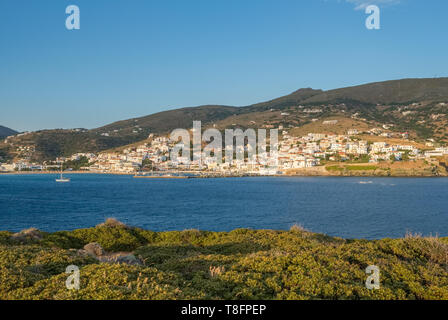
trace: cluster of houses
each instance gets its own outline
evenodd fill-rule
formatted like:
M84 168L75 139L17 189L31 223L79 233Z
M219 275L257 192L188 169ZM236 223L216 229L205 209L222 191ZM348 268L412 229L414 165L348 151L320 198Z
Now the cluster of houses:
M349 134L339 135L333 134L311 133L305 136L299 137L293 137L286 134L283 135L283 140L280 145L279 161L282 168L303 168L316 166L320 165L322 160L335 161L347 161L355 159L362 159L369 162L387 161L388 160L401 161L406 154L407 159L415 159L427 157L419 149L412 145L391 145L385 142L377 142L369 143L365 140L359 139L354 136L354 131ZM448 154L448 149L446 149L444 154Z
M87 158L89 165L79 169L87 171L106 173L134 173L143 169L163 171L171 170L186 171L211 171L219 173L236 173L267 174L278 173L286 169L307 168L321 165L323 161L348 161L361 158L364 162L415 160L448 155L448 147L440 147L427 151L423 151L411 144L389 144L383 141L372 142L362 139L357 129L350 129L344 134L309 133L301 137L291 136L288 131L282 131L281 138L278 145L278 158L270 163L261 163L253 158L253 161L235 159L232 163L223 162L218 164L213 158L202 157L202 161L181 158L170 159L170 152L175 145L168 137L150 135L148 143L114 152L103 152L98 154L88 153L78 153L66 158L59 158L51 164L43 164L29 163L25 158L9 164L0 163L0 172L31 170L56 170L59 163ZM381 129L374 129L362 133L388 137L394 135L407 139L407 133L390 134L384 135Z

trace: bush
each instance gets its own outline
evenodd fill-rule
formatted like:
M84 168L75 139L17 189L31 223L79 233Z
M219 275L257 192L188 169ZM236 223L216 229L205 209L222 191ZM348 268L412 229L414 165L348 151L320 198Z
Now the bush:
M98 225L96 226L99 227L118 227L127 228L127 226L123 223L114 218L107 218L105 222Z
M425 237L408 235L405 239L361 240L347 240L304 231L300 226L294 226L288 231L238 229L230 232L209 232L194 230L163 232L155 232L117 225L45 234L40 242L33 244L10 243L11 232L0 232L0 299L448 299L448 238ZM108 251L130 251L145 264L135 265L100 263L95 259L77 254L77 249L90 242L97 242ZM81 289L77 291L65 289L65 268L72 264L79 266L81 273ZM380 268L380 290L369 290L365 288L366 273L364 268L373 264Z

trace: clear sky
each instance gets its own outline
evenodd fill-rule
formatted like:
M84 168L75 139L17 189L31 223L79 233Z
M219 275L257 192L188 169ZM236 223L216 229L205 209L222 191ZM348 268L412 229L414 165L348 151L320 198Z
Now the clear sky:
M243 106L281 96L303 87L330 89L376 81L414 77L448 76L448 1L442 0L159 0L0 0L0 124L21 131L48 128L98 127L114 121L145 115L173 108L211 104ZM367 30L365 23L367 15L361 7L368 2L381 6L381 30ZM69 31L65 26L65 8L72 3L80 7L82 29Z

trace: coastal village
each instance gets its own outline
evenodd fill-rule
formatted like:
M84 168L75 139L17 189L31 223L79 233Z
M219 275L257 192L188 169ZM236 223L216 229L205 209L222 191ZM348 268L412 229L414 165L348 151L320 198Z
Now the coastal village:
M75 169L79 171L98 173L133 174L144 171L159 172L187 172L210 173L217 175L278 175L284 174L291 170L319 167L333 163L355 163L374 164L384 162L409 162L421 160L429 162L448 155L448 147L435 146L431 138L427 140L424 148L417 147L415 142L410 140L407 132L391 132L387 126L382 128L375 128L364 131L359 128L350 128L343 134L311 133L301 136L294 136L287 130L279 129L278 161L275 166L264 165L256 161L240 160L234 160L231 164L225 162L218 164L204 156L201 162L194 160L190 162L179 157L175 160L170 159L170 152L175 144L166 136L156 136L152 134L144 142L113 151L97 153L77 153L68 157L58 158L51 162L39 163L32 163L29 159L34 150L29 146L16 146L22 157L9 163L0 163L0 172L34 171L58 171L62 163L69 164L79 162L83 166L79 166ZM339 120L325 120L322 125L327 126L336 125ZM64 170L76 170L69 165L66 165ZM390 140L398 142L392 144Z

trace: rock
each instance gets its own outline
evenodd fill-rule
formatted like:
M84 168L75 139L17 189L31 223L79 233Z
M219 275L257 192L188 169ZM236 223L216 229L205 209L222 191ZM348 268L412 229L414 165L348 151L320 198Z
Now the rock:
M91 243L90 243L84 246L84 250L88 253L87 254L91 255L95 257L103 256L105 253L104 249L101 246L101 245L95 242Z
M41 231L35 228L30 228L21 231L12 235L11 238L13 240L22 242L27 241L36 241L42 240L43 236Z
M90 243L84 246L84 248L77 250L77 254L83 256L90 256L96 259L101 262L105 263L118 264L122 264L120 263L131 265L144 265L139 259L135 257L135 255L129 252L125 252L107 253L99 244L94 242L95 243Z

